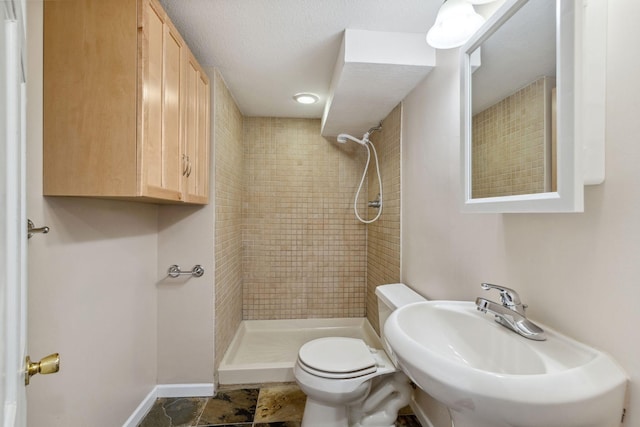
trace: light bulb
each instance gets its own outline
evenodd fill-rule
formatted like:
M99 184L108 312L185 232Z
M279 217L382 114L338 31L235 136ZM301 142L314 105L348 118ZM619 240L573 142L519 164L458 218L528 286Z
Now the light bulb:
M428 31L426 39L428 44L437 49L448 49L461 46L484 24L485 20L482 16L476 13L471 3L465 0L447 0L441 7L438 13L435 23L432 28Z

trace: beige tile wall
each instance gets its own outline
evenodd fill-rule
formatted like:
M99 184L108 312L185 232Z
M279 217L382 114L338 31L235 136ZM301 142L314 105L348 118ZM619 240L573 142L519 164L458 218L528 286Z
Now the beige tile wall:
M473 116L472 192L473 198L492 197L510 195L539 193L546 191L545 186L549 187L549 173L545 173L550 139L549 129L545 125L550 109L550 100L547 95L549 86L552 82L543 77L496 104Z
M270 319L336 317L361 317L365 315L366 227L358 222L353 215L353 199L364 164L364 150L355 144L339 144L332 138L327 140L320 135L320 121L312 119L244 118L244 160L245 164L243 213L243 319Z
M400 177L401 127L402 107L400 103L384 120L382 131L373 133L371 139L377 151L380 162L380 170L383 186L383 213L377 221L368 225L367 250L367 282L366 309L367 317L374 328L378 331L378 319L377 300L374 289L379 285L389 283L396 283L400 281ZM368 181L368 200L374 200L378 192L378 183L374 165L369 166ZM378 209L367 208L367 218L374 218Z
M243 118L224 82L217 70L212 79L214 87L213 105L214 115L213 131L214 135L215 175L215 311L215 341L216 367L219 363L242 319L242 191L243 171L242 134Z
M215 350L217 363L221 360L241 320L367 316L377 328L377 304L374 292L376 285L399 281L400 187L400 139L401 105L385 119L383 131L372 136L380 157L384 191L384 213L379 221L367 227L356 220L353 211L354 196L366 161L366 151L356 144L339 144L333 139L320 136L320 121L315 119L243 118L218 73L214 77L214 109L216 216ZM366 202L377 195L377 179L372 164L359 201L360 214L372 218L376 212L366 208Z

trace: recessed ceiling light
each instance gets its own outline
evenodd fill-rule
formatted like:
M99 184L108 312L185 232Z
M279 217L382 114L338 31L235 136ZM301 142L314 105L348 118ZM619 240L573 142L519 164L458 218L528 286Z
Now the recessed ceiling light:
M294 94L293 99L299 103L304 104L313 104L318 102L320 98L316 95L311 93L299 93L295 95Z

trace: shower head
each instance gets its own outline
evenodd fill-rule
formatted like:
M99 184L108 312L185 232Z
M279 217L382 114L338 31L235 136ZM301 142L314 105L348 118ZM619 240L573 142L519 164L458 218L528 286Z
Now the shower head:
M346 143L348 139L349 140L350 140L357 143L361 145L365 145L368 141L368 133L365 134L362 140L356 138L348 134L344 133L343 134L339 134L337 137L337 142L342 143Z
M373 127L368 130L367 135L369 136L374 132L382 130L382 120L378 125Z
M358 139L348 134L344 133L337 135L337 142L341 143L345 143L350 140L364 146L365 145L370 142L369 137L373 132L382 130L382 121L379 125L371 128L363 135L362 139Z

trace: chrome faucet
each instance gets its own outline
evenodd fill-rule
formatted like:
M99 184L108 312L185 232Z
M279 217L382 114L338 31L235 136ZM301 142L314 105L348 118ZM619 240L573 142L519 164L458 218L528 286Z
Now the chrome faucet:
M482 282L481 286L483 290L497 289L500 293L501 304L479 297L476 300L477 309L484 313L489 312L495 316L495 320L502 325L529 339L541 341L546 339L545 333L542 329L526 318L525 311L527 306L521 303L519 295L515 290L505 287Z

